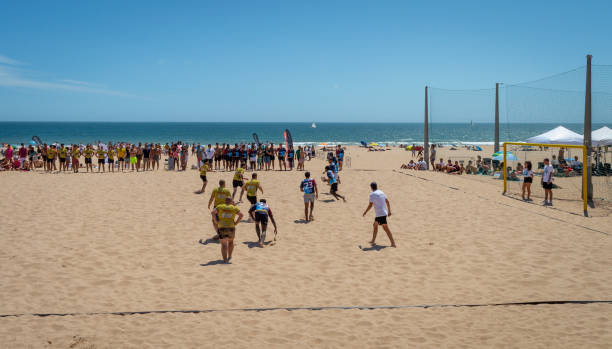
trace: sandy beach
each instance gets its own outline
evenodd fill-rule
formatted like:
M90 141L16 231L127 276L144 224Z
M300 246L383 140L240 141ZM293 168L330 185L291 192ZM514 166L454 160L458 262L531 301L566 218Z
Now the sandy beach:
M298 188L304 172L259 171L259 179L279 226L278 242L258 249L253 223L238 224L233 264L222 264L218 243L200 244L213 233L207 202L218 179L231 182L232 172L210 172L206 194L195 194L201 185L197 171L128 173L0 173L0 209L2 213L0 289L0 342L4 348L31 348L254 347L366 347L405 348L476 347L609 348L612 344L612 304L490 305L520 302L612 300L612 210L609 205L598 205L584 218L579 200L560 200L552 208L502 195L502 181L482 176L399 170L400 165L412 159L411 153L398 148L383 152L370 152L356 146L347 149L352 165L341 172L340 193L347 196L348 203L334 201L327 186L320 181L325 162L315 159L305 163L321 188L313 222L303 223L303 200ZM367 243L371 236L373 213L361 216L368 203L369 183L375 180L388 197L394 214L388 219L398 247L394 250L381 230L374 248ZM442 148L437 157L470 160L477 152ZM392 307L384 309L283 309L322 307ZM246 200L238 206L245 214L249 206ZM255 308L276 308L268 311L244 311ZM131 315L113 315L122 312L145 312ZM53 313L67 316L35 316Z

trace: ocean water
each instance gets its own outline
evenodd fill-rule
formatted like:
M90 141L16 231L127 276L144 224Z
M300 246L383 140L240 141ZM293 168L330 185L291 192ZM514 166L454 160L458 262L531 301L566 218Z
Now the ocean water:
M311 123L142 123L66 122L0 122L0 142L13 144L28 143L35 134L45 143L66 143L129 142L166 143L180 140L189 143L230 143L253 142L252 134L257 133L260 141L278 143L283 141L283 131L289 128L295 144L326 142L332 144L358 144L362 141L393 145L419 143L423 143L423 123L317 123L317 128L311 128ZM494 140L494 125L490 123L476 123L472 125L465 123L435 123L430 125L430 142L441 143L491 144ZM558 124L502 124L500 126L500 141L521 141L527 138L548 131ZM582 134L582 124L563 124L568 128ZM593 129L603 126L595 123Z

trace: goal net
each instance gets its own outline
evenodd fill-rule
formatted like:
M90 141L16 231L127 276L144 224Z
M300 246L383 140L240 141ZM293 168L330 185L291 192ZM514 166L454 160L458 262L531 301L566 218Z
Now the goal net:
M505 177L503 171L503 150L492 165L498 168L504 180L504 191L507 196L536 203L542 203L545 197L545 192L542 183L546 158L553 169L553 199L554 205L573 211L587 210L582 196L586 193L586 188L582 188L586 178L585 155L585 146L556 144L535 144L505 143L506 155ZM597 188L599 197L601 188L594 179L593 186ZM528 184L530 178L532 178L532 183Z

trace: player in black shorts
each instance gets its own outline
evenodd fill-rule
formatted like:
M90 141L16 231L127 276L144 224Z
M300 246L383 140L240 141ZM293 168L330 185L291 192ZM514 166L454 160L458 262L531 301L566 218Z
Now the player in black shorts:
M260 201L252 205L249 211L250 216L255 222L255 226L257 235L259 242L258 244L260 248L264 247L268 222L268 218L271 220L274 226L275 239L276 241L277 226L273 216L272 212L267 204L265 199L261 199Z
M272 143L269 148L269 152L271 163L272 170L276 169L275 168L275 163L274 165L275 159L275 151L274 144Z

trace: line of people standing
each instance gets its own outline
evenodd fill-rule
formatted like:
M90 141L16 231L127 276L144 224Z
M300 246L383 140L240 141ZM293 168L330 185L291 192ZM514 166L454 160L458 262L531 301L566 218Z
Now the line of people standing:
M222 144L216 143L214 147L209 143L206 147L199 144L192 147L192 155L196 155L198 168L202 166L203 163L207 163L211 169L218 170L232 171L239 168L254 170L275 170L277 160L279 170L304 170L304 162L313 158L315 152L314 147L308 146L298 146L295 150L293 146L288 149L280 143L277 148L273 143L262 144L258 145L254 143L248 144L236 144L232 146L229 144Z

